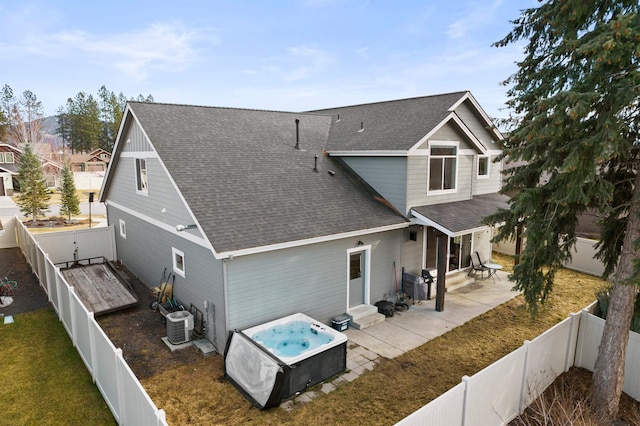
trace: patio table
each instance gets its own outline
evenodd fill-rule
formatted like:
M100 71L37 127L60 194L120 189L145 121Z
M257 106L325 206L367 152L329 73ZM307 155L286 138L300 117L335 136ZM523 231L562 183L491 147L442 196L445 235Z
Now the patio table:
M501 281L500 277L498 276L497 275L497 271L503 269L503 266L499 264L488 262L489 263L484 263L484 266L488 268L488 275L487 280L489 277L493 278L494 282L495 282L496 277Z

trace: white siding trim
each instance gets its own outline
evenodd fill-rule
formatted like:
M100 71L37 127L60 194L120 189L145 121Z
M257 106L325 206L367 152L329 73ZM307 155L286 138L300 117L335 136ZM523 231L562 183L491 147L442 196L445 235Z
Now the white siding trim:
M146 158L144 159L153 158L159 158L159 156L156 151L135 151L137 152L131 151L125 151L120 154L119 157L124 158Z
M200 246L213 250L208 241L201 237L196 236L187 232L178 232L175 227L134 210L112 201L108 200L104 203L109 206L117 209L135 217L161 229L188 240Z
M408 155L408 151L401 150L393 151L387 151L373 150L369 151L365 150L355 150L353 151L328 151L329 156L372 156L395 157L399 156L403 157Z
M503 140L505 138L502 134L497 128L490 118L483 109L471 93L467 91L464 96L459 99L454 105L449 108L449 111L453 111L466 100L469 100L474 107L481 116L487 125L490 126L491 130L494 134L499 140Z
M237 256L241 256L267 252L272 251L303 246L313 244L338 240L348 238L363 236L377 233L406 228L411 224L409 222L399 224L389 225L381 227L342 233L307 239L269 245L220 253L217 258L231 258Z

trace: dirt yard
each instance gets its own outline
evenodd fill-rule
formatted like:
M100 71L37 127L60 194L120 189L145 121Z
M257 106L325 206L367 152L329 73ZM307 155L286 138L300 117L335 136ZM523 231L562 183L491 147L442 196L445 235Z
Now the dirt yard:
M165 371L184 365L192 364L204 358L200 351L194 346L172 352L161 338L167 335L165 325L159 312L150 310L150 305L154 298L147 286L120 265L116 265L119 270L123 270L128 275L136 293L139 298L139 304L135 307L97 317L96 319L115 346L122 349L124 358L137 376L141 380L154 376L160 372Z

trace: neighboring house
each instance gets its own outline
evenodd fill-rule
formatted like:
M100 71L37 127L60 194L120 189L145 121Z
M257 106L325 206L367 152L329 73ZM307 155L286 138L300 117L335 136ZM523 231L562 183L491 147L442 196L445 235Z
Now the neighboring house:
M175 274L175 297L187 307L192 304L207 312L207 336L221 352L228 333L300 311L327 324L332 317L395 295L402 267L413 273L436 265L435 237L446 236L448 249L446 277L467 276L470 254L478 250L485 259L491 254L491 230L479 220L505 201L496 194L501 184L501 164L490 161L500 153L497 143L502 137L469 92L448 94L303 113L297 113L130 102L127 107L99 198L107 207L108 222L115 225L118 258L150 287L158 285L165 269Z
M77 154L70 155L67 160L70 166L72 172L106 172L108 164L111 158L111 153L102 149L97 149L89 153Z
M0 144L0 196L12 196L14 193L14 188L18 186L16 180L19 174L20 164L20 158L24 151L12 145L4 144ZM41 161L43 174L46 181L47 186L54 188L60 186L62 166L38 154Z

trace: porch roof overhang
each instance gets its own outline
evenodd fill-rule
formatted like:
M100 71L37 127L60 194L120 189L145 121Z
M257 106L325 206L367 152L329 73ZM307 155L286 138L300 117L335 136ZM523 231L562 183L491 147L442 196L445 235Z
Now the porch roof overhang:
M500 208L509 209L508 203L509 197L496 193L493 194L479 195L468 200L432 205L414 207L410 210L414 222L418 224L433 227L451 237L462 235L486 228L482 221L483 218L494 213Z

